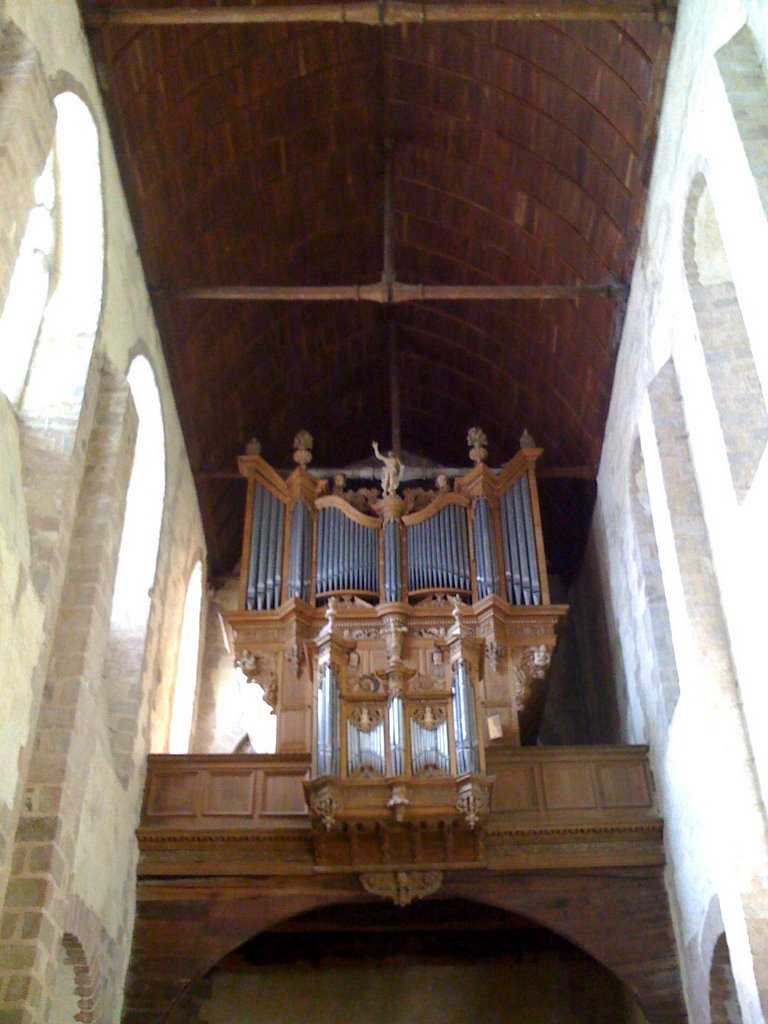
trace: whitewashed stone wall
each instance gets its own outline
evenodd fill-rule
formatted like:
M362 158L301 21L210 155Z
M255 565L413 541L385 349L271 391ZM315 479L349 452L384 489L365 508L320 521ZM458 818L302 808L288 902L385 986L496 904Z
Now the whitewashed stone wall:
M74 0L5 0L0 7L0 307L3 303L32 197L32 186L50 148L55 121L54 96L70 90L83 100L97 124L104 206L105 255L103 304L91 359L74 391L61 397L55 415L31 416L0 395L0 661L4 671L0 694L0 1000L4 1021L43 1021L53 1004L79 999L80 1021L118 1021L133 922L136 855L135 832L143 787L145 755L166 742L185 592L190 568L205 550L197 499L89 52ZM116 770L104 681L109 612L137 419L125 377L133 355L144 354L153 367L162 406L166 472L163 523L144 652L137 651L141 691L132 731L131 768L121 775Z
M740 1005L727 1020L768 1020L768 855L765 808L768 751L764 646L768 542L768 458L749 420L747 391L764 403L768 392L768 297L764 269L768 264L768 223L750 163L742 137L759 134L768 106L768 89L762 71L768 51L768 6L758 0L683 0L679 11L640 255L635 268L599 476L592 540L595 564L588 570L604 580L603 600L625 741L648 742L665 817L669 889L675 914L690 1017L699 1024L724 1020L721 995L710 1004L710 971L714 946L724 930ZM686 272L685 255L704 243L685 216L695 176L704 176L719 226L735 297L749 341L755 372L728 363L731 347L725 338L721 366L707 362ZM743 412L742 436L755 446L757 467L746 495L736 494L716 396L719 392ZM757 66L736 69L737 86L762 97L762 103L731 104L715 54L747 24L753 38ZM722 329L727 331L728 309L722 309Z

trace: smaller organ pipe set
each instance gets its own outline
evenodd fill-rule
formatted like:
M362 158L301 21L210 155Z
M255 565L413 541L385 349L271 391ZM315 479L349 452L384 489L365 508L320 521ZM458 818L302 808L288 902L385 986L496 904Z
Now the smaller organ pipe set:
M386 861L427 842L430 861L473 862L482 856L482 823L491 808L493 779L485 772L488 745L517 746L535 741L546 693L546 679L559 624L568 608L550 604L535 474L540 449L525 447L497 471L485 465L485 436L475 427L468 438L475 467L465 474L436 472L434 489L400 487L404 468L395 454L374 453L383 462L382 489L346 490L343 475L330 481L309 470L311 437L302 430L294 440L296 469L282 475L257 454L243 455L238 464L248 483L241 575L241 607L227 615L238 663L249 680L260 684L277 717L277 753L312 753L312 771L304 786L316 837L318 863L342 863L363 856Z

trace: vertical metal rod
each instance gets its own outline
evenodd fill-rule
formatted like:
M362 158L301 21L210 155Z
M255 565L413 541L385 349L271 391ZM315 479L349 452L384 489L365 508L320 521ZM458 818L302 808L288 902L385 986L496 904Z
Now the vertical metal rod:
M401 422L398 353L398 330L396 322L392 319L389 324L388 349L390 396L391 431L392 449L399 458L401 454Z

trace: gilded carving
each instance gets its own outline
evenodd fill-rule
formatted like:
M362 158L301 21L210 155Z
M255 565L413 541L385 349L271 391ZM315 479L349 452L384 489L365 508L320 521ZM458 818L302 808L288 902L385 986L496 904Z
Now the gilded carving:
M391 900L395 905L403 907L418 899L422 899L432 895L440 889L443 879L442 872L438 871L423 872L418 871L364 873L359 876L364 889L370 894Z

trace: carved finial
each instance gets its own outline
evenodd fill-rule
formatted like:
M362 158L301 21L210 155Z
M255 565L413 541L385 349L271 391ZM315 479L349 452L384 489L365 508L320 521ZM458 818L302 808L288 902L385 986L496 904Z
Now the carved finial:
M293 442L294 451L293 456L294 461L300 466L305 469L312 462L312 451L313 439L311 434L305 430L300 430L295 436Z
M467 443L470 447L469 456L471 461L477 465L481 463L486 459L488 454L487 445L488 444L487 437L482 429L478 427L473 427L468 431L467 438Z
M262 449L262 445L259 439L255 437L253 437L247 442L245 450L247 456L257 456L261 455Z
M337 609L337 601L336 597L329 597L325 610L325 616L329 630L333 631Z
M375 456L383 463L382 478L382 492L384 497L396 494L397 489L402 478L403 472L403 467L401 462L394 451L389 451L386 455L382 455L377 442L373 440L372 445Z
M337 474L333 479L333 494L343 496L345 491L346 483L346 477L342 474Z
M519 440L521 449L532 448L536 448L536 443L533 437L526 428L521 435Z
M442 473L436 477L435 484L435 490L441 494L450 492L450 486L448 478L446 474Z

